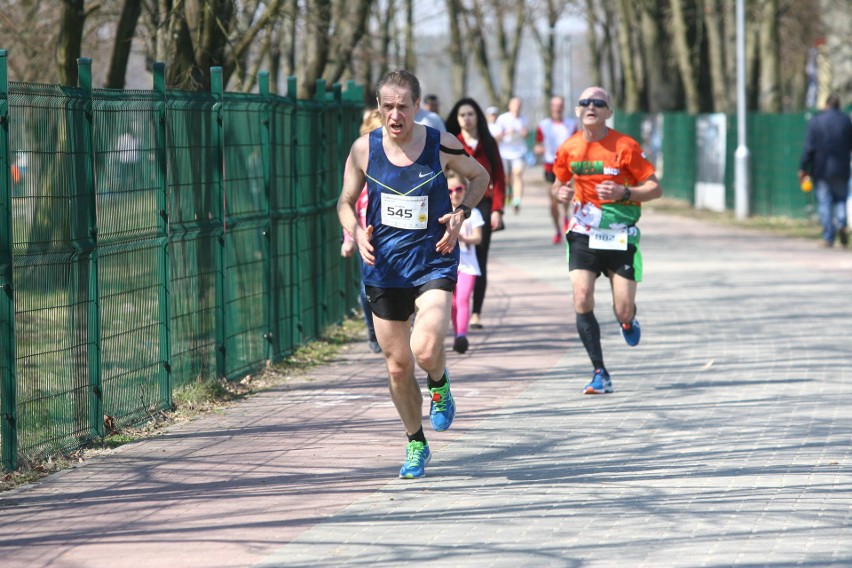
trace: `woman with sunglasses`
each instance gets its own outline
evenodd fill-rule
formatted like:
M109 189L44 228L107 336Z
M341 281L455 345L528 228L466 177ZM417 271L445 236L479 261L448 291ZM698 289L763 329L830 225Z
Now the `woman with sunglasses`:
M573 202L573 216L567 231L569 271L572 285L577 330L594 368L593 380L584 388L584 394L603 394L613 392L611 378L604 364L600 336L600 328L594 313L594 291L596 278L603 273L610 279L614 311L623 337L630 347L639 344L640 332L635 303L637 284L642 278L642 257L638 247L640 234L636 224L641 214L641 203L661 197L662 190L651 163L647 161L639 144L632 138L607 127L606 122L612 115L609 93L601 87L590 87L583 92L575 110L581 130L562 144L557 151L553 171L556 178L551 191L558 201L564 203Z
M490 183L485 195L476 207L482 215L485 222L482 228L482 240L476 248L476 255L481 273L474 286L472 313L470 323L472 329L482 329L480 316L484 301L487 284L487 263L492 231L503 229L503 209L505 198L505 174L497 143L489 129L487 120L481 108L475 100L465 97L456 102L445 121L448 132L454 134L462 143L466 152L480 163L490 175Z

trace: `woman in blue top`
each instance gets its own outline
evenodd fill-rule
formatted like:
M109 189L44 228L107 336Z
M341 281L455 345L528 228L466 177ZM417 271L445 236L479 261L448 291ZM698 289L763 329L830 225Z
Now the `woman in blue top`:
M422 477L431 455L422 427L422 396L414 374L415 361L426 373L431 396L430 419L436 431L447 430L454 419L455 407L445 366L446 360L444 341L449 324L458 260L456 245L461 225L484 194L489 182L489 175L478 162L466 154L457 138L413 122L420 105L420 86L416 76L400 69L386 74L377 84L377 102L384 126L354 141L349 155L347 171L337 209L342 226L352 234L366 267L364 273L366 293L373 311L376 336L386 359L391 397L408 435L406 458L399 475L404 478ZM452 211L443 171L447 165L470 181L468 195L459 207ZM365 182L368 188L367 227L362 229L355 214L355 204ZM408 322L416 308L417 316L412 327Z

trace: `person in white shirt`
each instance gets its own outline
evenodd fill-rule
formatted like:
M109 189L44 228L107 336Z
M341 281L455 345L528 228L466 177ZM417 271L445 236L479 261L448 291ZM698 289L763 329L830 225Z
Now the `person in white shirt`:
M508 104L508 111L498 116L496 123L499 128L499 133L494 137L498 140L501 157L504 161L504 168L510 180L512 199L512 204L515 214L519 212L523 195L524 186L523 177L527 148L526 139L529 132L526 118L521 116L522 100L518 97L512 97Z
M572 120L565 121L563 117L564 109L564 99L560 96L555 96L550 99L550 115L539 122L536 133L534 152L543 158L544 178L548 183L548 187L554 183L553 165L558 147L566 140L577 131L576 122ZM553 244L560 244L567 227L569 207L563 204L562 219L560 223L560 205L555 197L550 195L550 212L555 231L552 241Z
M496 137L496 136L500 129L498 125L496 124L496 120L499 114L499 109L495 106L490 106L485 110L485 114L488 125L488 129L492 136Z

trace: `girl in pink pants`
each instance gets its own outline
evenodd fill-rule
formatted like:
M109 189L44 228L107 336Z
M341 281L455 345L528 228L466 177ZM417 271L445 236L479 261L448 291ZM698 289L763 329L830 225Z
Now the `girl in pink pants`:
M452 313L452 321L455 337L453 350L459 353L466 353L469 343L466 336L471 312L471 298L476 279L480 274L480 269L476 256L475 246L481 241L484 222L481 214L477 208L472 208L470 218L464 221L458 239L460 255L458 278L453 296ZM467 185L467 181L448 168L446 174L452 206L456 208L463 201Z

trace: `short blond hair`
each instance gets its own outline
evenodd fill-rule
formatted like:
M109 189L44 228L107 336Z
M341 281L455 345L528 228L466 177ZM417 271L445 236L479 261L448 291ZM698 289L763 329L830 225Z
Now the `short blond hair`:
M378 109L372 109L365 112L363 117L362 124L359 129L360 135L363 135L376 129L382 126L381 114Z
M465 188L466 190L469 185L469 181L463 176L449 167L445 167L444 172L445 177L448 181L452 178L458 179Z

